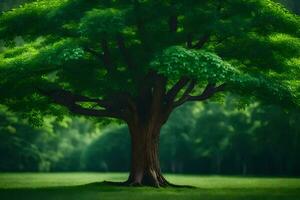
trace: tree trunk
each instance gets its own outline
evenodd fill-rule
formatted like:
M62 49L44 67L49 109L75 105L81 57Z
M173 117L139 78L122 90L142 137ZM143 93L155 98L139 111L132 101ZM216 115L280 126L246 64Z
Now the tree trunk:
M130 174L128 179L126 183L130 185L142 185L158 187L162 186L162 187L170 185L163 176L161 172L159 160L159 136L161 125L158 123L152 122L154 123L148 123L143 125L139 124L129 125L130 132L131 136L131 165Z

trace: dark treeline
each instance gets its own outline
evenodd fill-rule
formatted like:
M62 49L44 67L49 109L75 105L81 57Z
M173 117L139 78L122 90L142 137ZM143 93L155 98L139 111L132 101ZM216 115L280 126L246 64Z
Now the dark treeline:
M300 114L296 112L287 112L278 107L253 104L244 109L237 110L233 99L228 99L225 106L215 103L211 103L203 105L190 104L176 111L162 131L161 138L161 150L160 155L163 171L177 173L226 174L265 175L284 175L289 176L300 175ZM45 127L41 128L32 128L21 122L11 115L2 114L0 121L0 171L127 171L129 167L130 143L127 127L118 125L102 128L83 118L66 119L58 123L49 119Z
M259 106L254 104L243 110L236 110L234 105L228 101L225 107L215 104L209 104L205 105L205 109L199 111L194 120L189 119L190 114L193 110L187 111L194 108L185 108L181 110L174 116L172 121L168 124L163 135L164 139L163 142L167 143L169 148L162 149L162 156L164 161L169 160L164 165L168 171L201 173L234 174L271 175L300 175L300 164L299 160L300 152L300 117L299 113L288 113L278 107L270 106ZM180 122L185 125L180 127Z

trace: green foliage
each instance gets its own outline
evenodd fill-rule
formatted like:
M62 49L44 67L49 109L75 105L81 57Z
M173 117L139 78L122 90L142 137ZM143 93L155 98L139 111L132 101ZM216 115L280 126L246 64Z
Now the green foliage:
M60 7L64 5L67 1L56 0L49 3L49 1L36 1L22 5L18 8L15 8L10 11L4 12L1 17L0 28L0 34L2 37L7 36L11 37L26 34L34 34L37 30L37 32L42 33L50 28L54 28L55 26L53 23L56 11ZM34 24L34 26L31 25Z
M201 50L189 50L179 46L175 46L167 49L162 53L150 64L152 69L156 70L160 73L167 77L172 77L172 79L180 79L182 76L191 77L196 80L201 81L207 80L210 82L222 82L230 80L237 73L236 69L229 64L223 61L220 57L215 54Z
M5 104L13 110L21 112L24 106L24 114L33 109L41 116L45 113L50 114L65 113L57 108L49 106L48 100L39 94L38 87L49 88L61 88L92 97L108 97L114 94L126 91L135 96L142 86L141 81L145 79L149 71L153 69L167 78L169 85L184 76L197 80L198 91L208 82L225 83L230 91L248 96L255 96L263 100L269 100L273 103L291 106L299 105L299 84L296 80L299 75L299 49L300 23L299 17L289 12L282 6L270 0L238 0L218 1L206 0L196 1L192 0L182 1L139 1L135 3L121 0L115 1L49 0L51 1L37 0L5 12L0 15L0 37L5 41L6 47L0 54L0 82L1 104ZM188 37L192 46L198 43L206 35L210 37L201 49L190 49L186 47ZM14 36L21 36L25 43L20 46L16 46L13 41ZM104 48L109 48L109 64L103 59ZM175 31L170 30L170 21L172 17L177 19ZM115 69L112 74L107 72L108 65L112 65ZM119 43L124 38L124 44ZM136 67L129 67L128 63ZM126 49L122 50L122 44Z
M116 35L121 33L125 27L124 17L122 11L116 9L108 8L106 9L95 9L86 13L85 17L83 17L81 21L81 25L79 29L81 34L86 37L92 40L97 40L100 38L107 39L116 37Z

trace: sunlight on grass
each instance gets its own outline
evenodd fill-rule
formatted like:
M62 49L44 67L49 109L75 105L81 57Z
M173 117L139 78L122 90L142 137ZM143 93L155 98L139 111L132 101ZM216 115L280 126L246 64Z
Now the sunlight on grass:
M86 184L94 182L100 182L105 180L116 181L123 181L127 178L127 174L121 173L4 173L0 175L0 188L37 188L46 187L69 186L73 186Z
M232 189L239 188L300 188L300 179L294 178L267 178L245 177L239 177L209 176L186 175L185 175L167 175L169 181L174 182L180 184L188 185L192 185L201 188L211 189L216 188L228 188Z
M127 173L2 173L0 176L0 188L40 188L47 187L70 186L74 186L87 184L95 182L101 182L105 180L114 181L125 181L128 175ZM170 182L182 185L190 185L205 189L218 189L225 188L223 189L260 188L262 189L267 188L300 188L300 178L268 178L246 177L241 177L211 176L189 175L165 175Z

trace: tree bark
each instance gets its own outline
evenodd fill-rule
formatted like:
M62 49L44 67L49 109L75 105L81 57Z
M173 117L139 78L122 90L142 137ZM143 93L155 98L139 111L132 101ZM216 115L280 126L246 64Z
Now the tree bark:
M161 127L161 123L155 122L150 122L145 124L141 123L135 124L130 124L129 128L131 136L131 165L129 179L125 182L129 185L137 186L142 185L158 187L164 187L170 185L167 181L163 176L161 171L159 159L159 135Z

